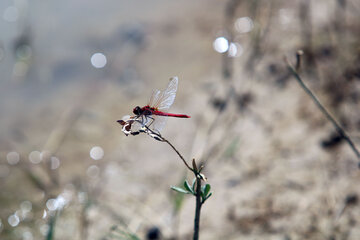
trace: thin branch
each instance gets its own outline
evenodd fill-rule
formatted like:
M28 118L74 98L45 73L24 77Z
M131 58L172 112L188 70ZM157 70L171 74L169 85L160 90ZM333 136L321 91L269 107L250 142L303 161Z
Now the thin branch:
M286 61L288 70L289 70L303 89L311 98L315 104L319 109L325 116L333 125L336 130L341 137L346 140L346 141L356 155L358 159L359 160L360 160L360 153L351 139L345 131L335 119L329 112L320 102L318 99L312 92L305 84L302 80L297 71L291 65L288 61ZM297 53L297 62L296 64L298 70L300 67L301 52L299 50ZM360 168L360 161L357 166Z
M162 137L162 141L168 143L178 155L186 166L190 171L194 172L194 171L187 163L183 157L175 147L166 139Z
M171 146L173 150L177 153L180 158L189 170L195 173L193 169L189 166L184 158L176 148L166 139L159 133L152 130L147 126L145 124L144 126L146 129L145 133L146 132L147 132L149 136L153 137L153 138L162 142L165 142Z
M303 53L305 53L301 50L298 50L296 53L296 64L295 69L297 73L300 69L302 61L301 61Z

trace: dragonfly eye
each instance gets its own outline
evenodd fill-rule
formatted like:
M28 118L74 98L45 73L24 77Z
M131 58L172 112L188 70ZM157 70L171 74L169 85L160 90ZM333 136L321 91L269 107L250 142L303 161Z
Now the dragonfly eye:
M141 115L141 108L138 106L133 109L133 113L136 115Z

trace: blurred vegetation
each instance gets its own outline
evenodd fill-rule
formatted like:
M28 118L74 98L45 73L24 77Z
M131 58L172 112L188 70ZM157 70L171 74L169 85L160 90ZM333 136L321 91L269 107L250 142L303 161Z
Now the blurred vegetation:
M203 209L202 239L359 239L358 180L357 159L344 143L344 138L337 133L293 80L283 60L285 55L291 63L296 63L295 52L301 48L304 53L299 74L358 146L360 138L360 41L359 2L355 0L242 1L238 0L189 2L147 1L120 3L115 0L93 3L67 1L46 3L1 0L0 39L0 186L0 239L82 239L146 239L150 229L158 229L160 239L188 239L192 232L193 205L183 194L167 192L170 184L179 180L187 192L194 186L186 182L173 153L145 138L125 138L115 120L129 113L136 104L143 102L152 89L163 84L169 76L179 75L181 81L175 107L193 116L190 122L169 121L165 136L176 141L183 152L205 164L204 172L211 179L212 189L216 193ZM105 67L99 69L90 58L101 51L106 57ZM98 160L89 154L94 146L101 146L103 154ZM211 191L204 186L203 193Z

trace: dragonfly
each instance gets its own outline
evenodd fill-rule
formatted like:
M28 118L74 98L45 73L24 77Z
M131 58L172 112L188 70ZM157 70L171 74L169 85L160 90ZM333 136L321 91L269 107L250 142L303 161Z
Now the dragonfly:
M178 77L174 77L170 79L170 80L166 89L162 91L157 90L153 91L148 104L143 107L137 106L133 109L133 114L136 115L132 117L128 116L123 117L123 119L118 121L123 127L123 131L127 136L129 132L133 135L139 134L138 130L144 127L150 128L158 133L162 130L166 123L166 117L186 118L190 118L190 116L183 114L167 113L169 109L174 102L176 95L178 84Z

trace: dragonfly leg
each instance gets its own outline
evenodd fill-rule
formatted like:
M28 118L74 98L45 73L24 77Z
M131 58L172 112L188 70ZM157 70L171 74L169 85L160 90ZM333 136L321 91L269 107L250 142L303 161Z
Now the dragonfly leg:
M151 119L151 121L149 125L146 126L149 127L153 124L154 120L154 118L150 116L145 117Z
M141 123L143 126L146 125L145 119L146 121L146 116L142 115L141 116Z
M148 119L149 117L152 121L151 122L147 127L149 127L154 123L155 119L154 117L148 116ZM160 135L160 131L159 130L154 128L154 129L151 130L158 134ZM158 138L157 140L159 140Z

